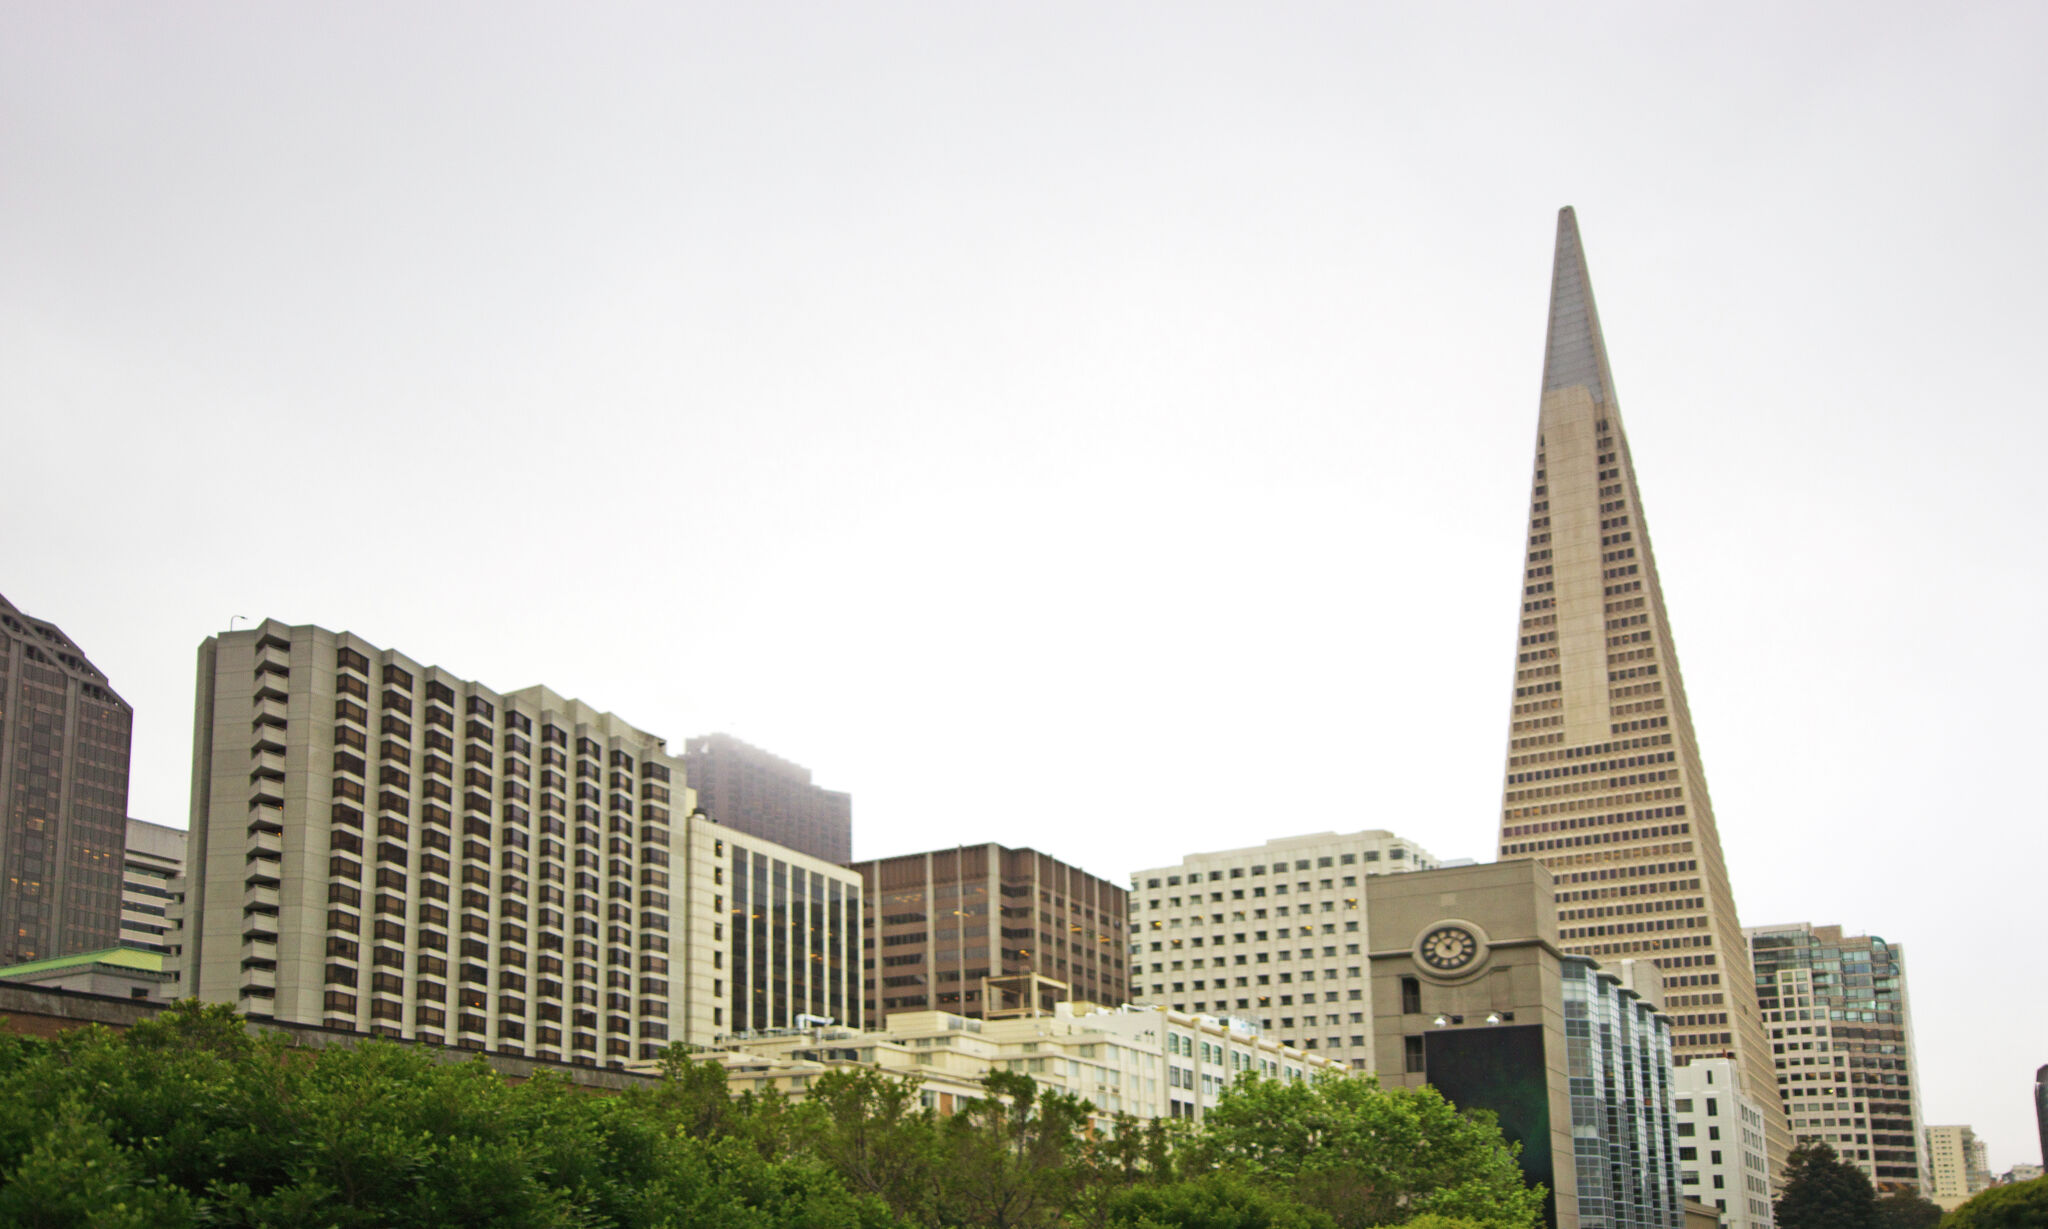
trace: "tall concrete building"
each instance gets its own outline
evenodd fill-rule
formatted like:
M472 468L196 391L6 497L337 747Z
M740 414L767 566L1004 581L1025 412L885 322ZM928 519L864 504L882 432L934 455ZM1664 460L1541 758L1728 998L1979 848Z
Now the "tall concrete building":
M848 793L826 790L812 783L811 771L725 734L717 733L687 739L682 761L699 807L721 825L842 866L851 861L851 799Z
M1528 527L1518 646L1501 815L1500 856L1538 859L1556 875L1564 949L1602 960L1645 957L1663 971L1678 1058L1731 1057L1742 1063L1750 1088L1773 1088L1770 1052L1758 1013L1747 953L1719 838L1574 214L1568 207L1559 216ZM1791 1146L1782 1112L1765 1107L1774 1172Z
M673 1042L708 1043L731 1028L742 986L768 1001L762 1019L784 1022L815 1004L823 1014L852 1015L859 997L812 970L849 967L859 947L856 875L759 840L742 843L693 811L680 763L659 737L539 686L503 694L345 633L269 622L206 640L199 653L190 844L180 961L186 993L263 1017L585 1065L648 1059ZM835 894L840 906L836 929L825 918ZM733 966L760 972L743 982Z
M865 861L852 868L862 877L868 947L864 952L865 1013L872 1026L879 1026L893 1013L937 1010L975 1019L1051 1013L1057 1002L1074 1000L1109 1005L1124 1004L1130 994L1126 960L1128 897L1122 888L1037 851L987 843Z
M1761 1012L1771 1039L1777 1088L1796 1140L1828 1142L1843 1159L1861 1168L1880 1192L1923 1189L1928 1173L1919 1148L1924 1137L1904 947L1875 936L1845 936L1841 927L1798 924L1752 928L1747 932Z
M128 795L132 710L77 645L51 623L29 616L0 596L0 966L114 947L120 931L121 873Z
M1177 864L1136 871L1131 878L1131 995L1135 1003L1249 1021L1282 1041L1354 1069L1372 1070L1374 1056L1365 954L1370 951L1361 884L1369 876L1432 869L1438 861L1419 845L1381 829L1343 834L1327 832L1269 840L1262 845L1186 856Z
M126 822L126 843L123 867L120 945L167 954L174 943L172 913L178 898L179 881L184 871L187 842L186 831L132 818Z
M1931 1183L1927 1196L1947 1210L1952 1211L1992 1185L1987 1148L1971 1127L1964 1125L1938 1125L1927 1128L1926 1135Z

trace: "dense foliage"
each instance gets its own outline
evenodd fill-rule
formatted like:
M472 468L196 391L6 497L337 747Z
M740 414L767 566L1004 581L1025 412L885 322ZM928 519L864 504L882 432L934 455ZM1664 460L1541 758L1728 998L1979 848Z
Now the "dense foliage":
M2037 1229L2048 1224L2048 1177L1994 1187L1977 1195L1950 1213L1941 1223L1942 1229Z
M1841 1159L1831 1146L1822 1142L1798 1145L1789 1156L1780 1195L1773 1206L1778 1229L1875 1229L1878 1202L1873 1186L1863 1171Z
M1919 1194L1908 1191L1896 1191L1879 1196L1875 1204L1874 1229L1936 1229L1945 1214L1941 1206Z
M776 1095L730 1098L718 1066L672 1058L660 1084L615 1095L592 1094L550 1076L509 1084L481 1060L448 1063L439 1052L376 1041L316 1051L290 1049L280 1035L252 1036L228 1009L185 1003L122 1034L90 1027L47 1042L0 1034L0 1224L28 1226L516 1226L876 1229L1328 1229L1405 1224L1417 1229L1536 1229L1542 1192L1523 1187L1511 1151L1484 1115L1462 1116L1431 1090L1382 1089L1368 1079L1334 1079L1313 1086L1250 1081L1231 1090L1198 1132L1176 1123L1121 1121L1114 1132L1090 1131L1090 1107L1011 1072L990 1075L986 1097L943 1119L924 1108L915 1086L870 1070L837 1071L819 1078L801 1104Z

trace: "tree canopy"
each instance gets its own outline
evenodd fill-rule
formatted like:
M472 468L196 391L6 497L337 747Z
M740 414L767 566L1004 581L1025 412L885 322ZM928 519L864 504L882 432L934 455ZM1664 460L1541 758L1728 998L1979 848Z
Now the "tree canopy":
M1773 1205L1778 1229L1874 1229L1878 1204L1873 1186L1860 1169L1842 1160L1827 1143L1809 1143L1795 1147L1788 1160L1780 1196Z
M2048 1177L1993 1187L1980 1193L1950 1213L1941 1223L1941 1229L2035 1229L2048 1224Z
M1536 1229L1543 1193L1523 1187L1511 1150L1486 1116L1461 1114L1431 1090L1385 1090L1366 1077L1336 1077L1313 1085L1249 1079L1229 1089L1198 1130L1186 1122L1120 1119L1107 1131L1088 1104L1008 1071L989 1075L982 1098L943 1118L924 1105L915 1083L863 1068L823 1074L799 1104L777 1094L731 1098L718 1065L671 1056L658 1084L607 1096L546 1075L513 1084L479 1058L453 1063L444 1052L375 1040L319 1050L292 1049L280 1035L253 1036L228 1008L184 1002L123 1034L92 1026L47 1042L0 1034L0 1221L39 1229L265 1225L768 1229L1335 1229L1404 1224L1417 1229Z

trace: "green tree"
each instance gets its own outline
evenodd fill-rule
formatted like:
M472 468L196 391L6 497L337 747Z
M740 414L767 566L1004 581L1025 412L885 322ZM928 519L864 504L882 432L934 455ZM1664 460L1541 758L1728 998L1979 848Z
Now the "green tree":
M853 1190L882 1200L897 1216L919 1223L930 1223L940 1163L939 1136L934 1114L923 1106L916 1079L891 1076L875 1070L832 1070L815 1079L799 1112L798 1139Z
M1306 1207L1285 1196L1227 1173L1214 1173L1184 1181L1099 1188L1091 1194L1086 1216L1074 1219L1109 1229L1333 1229L1334 1222L1326 1213Z
M1236 1171L1328 1214L1343 1229L1402 1224L1425 1214L1478 1221L1505 1229L1532 1229L1541 1221L1543 1189L1526 1185L1516 1161L1518 1150L1504 1141L1490 1113L1458 1111L1432 1087L1385 1089L1369 1076L1287 1083L1252 1078L1234 1084L1207 1114L1194 1150L1203 1165Z
M1791 1153L1785 1171L1781 1194L1773 1206L1778 1229L1875 1229L1878 1203L1870 1181L1858 1168L1840 1159L1831 1146L1823 1142L1798 1145Z
M1994 1187L1979 1194L1947 1215L1941 1223L1941 1229L2037 1229L2048 1224L2048 1177Z
M1945 1213L1939 1205L1915 1192L1907 1191L1896 1191L1878 1197L1875 1204L1875 1224L1878 1229L1936 1229Z
M989 1095L968 1104L943 1122L939 1137L939 1177L935 1210L940 1224L977 1226L983 1229L1029 1229L1056 1224L1089 1186L1093 1177L1081 1141L1091 1113L1086 1104L1068 1094L1042 1091L1027 1075L993 1070L982 1082Z

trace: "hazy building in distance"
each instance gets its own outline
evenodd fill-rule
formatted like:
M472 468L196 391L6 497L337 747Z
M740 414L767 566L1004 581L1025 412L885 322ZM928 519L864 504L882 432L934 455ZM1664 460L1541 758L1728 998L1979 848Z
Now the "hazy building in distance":
M114 947L120 934L122 857L128 797L132 710L73 641L51 623L29 616L0 596L0 964L13 964Z
M592 1066L650 1058L673 1042L707 1043L729 1029L734 963L764 969L772 1019L787 1019L812 966L851 965L859 951L855 875L792 852L779 850L765 889L740 892L726 831L699 816L663 739L539 686L504 694L346 633L269 622L209 639L200 647L189 862L181 958L184 992L262 1017ZM842 915L835 952L819 950L830 928L810 925L813 880L839 883Z
M1758 1016L1746 950L1710 800L1574 213L1560 211L1527 533L1519 636L1501 817L1500 856L1541 860L1556 876L1564 949L1603 960L1645 957L1664 972L1678 1058L1733 1057L1743 1064L1750 1088L1772 1086L1771 1053ZM1766 1105L1766 1128L1774 1169L1790 1149L1782 1113Z
M1435 857L1416 843L1382 829L1343 834L1327 832L1272 839L1261 845L1185 856L1176 864L1137 871L1132 876L1130 956L1133 1002L1248 1021L1282 1041L1358 1070L1373 1068L1373 1047L1366 954L1372 949L1365 922L1362 882L1369 876L1431 869Z
M163 953L169 953L174 942L172 913L184 868L187 839L184 830L130 818L126 821L126 843L123 867L120 936L121 946Z
M1764 1090L1762 1098L1752 1095L1743 1084L1741 1066L1730 1059L1698 1059L1673 1071L1673 1089L1681 1183L1686 1197L1714 1206L1721 1214L1722 1229L1769 1229L1773 1224L1773 1190L1764 1134L1764 1098L1775 1099L1775 1090Z
M1779 1095L1797 1140L1828 1142L1841 1157L1863 1170L1880 1192L1922 1189L1928 1177L1919 1152L1922 1140L1921 1108L1903 946L1874 936L1845 936L1841 927L1800 924L1751 928L1748 932L1760 1009L1771 1038Z
M688 784L696 793L697 805L721 825L841 866L851 861L851 799L848 793L826 790L813 784L809 770L730 736L716 733L687 739L683 759Z
M1684 1224L1672 1086L1671 1025L1656 1003L1657 981L1623 964L1609 968L1560 948L1553 878L1538 864L1515 861L1368 879L1364 891L1371 932L1369 999L1380 1081L1392 1086L1432 1085L1457 1107L1493 1110L1505 1138L1521 1145L1519 1164L1528 1180L1550 1190L1552 1223L1560 1229L1677 1229Z
M2037 1068L2033 1092L2038 1134L2043 1166L2048 1168L2048 1064Z
M937 1010L975 1019L1048 1013L1062 1000L1119 1006L1130 998L1125 956L1128 898L1124 889L1040 852L986 843L864 861L852 867L862 878L866 931L876 942L865 954L865 1011L870 1024L878 1027L896 1012Z
M1952 1210L1993 1185L1986 1146L1969 1125L1935 1125L1927 1128L1926 1135L1932 1187L1927 1196L1947 1210Z

